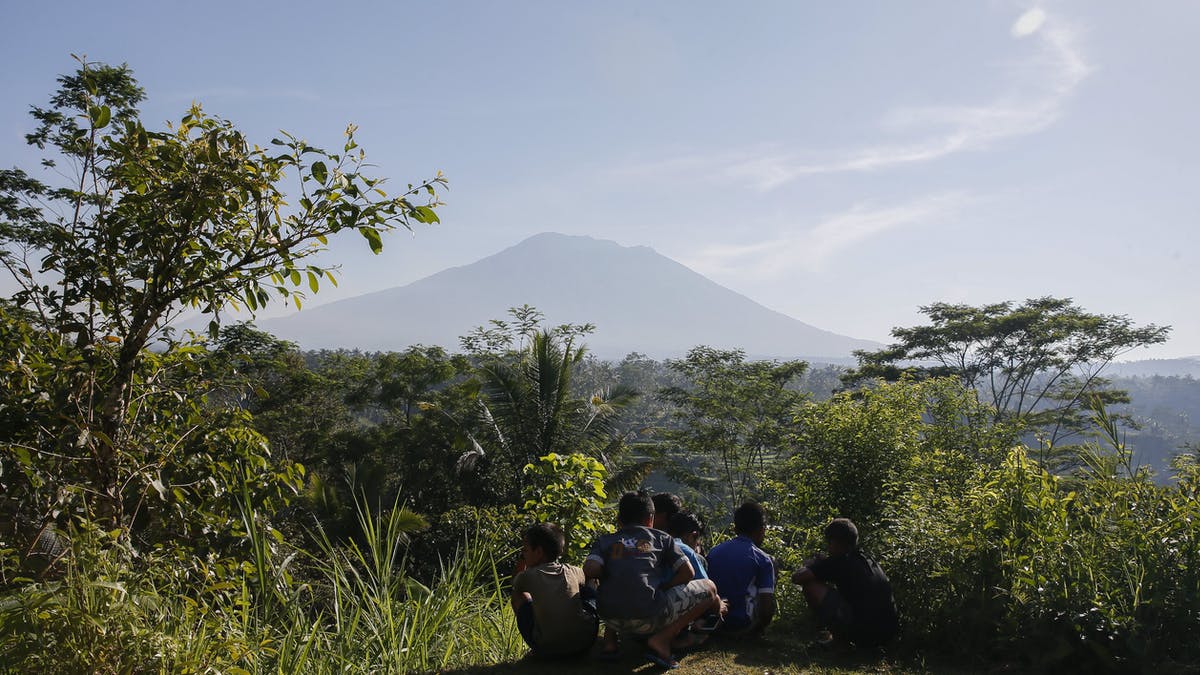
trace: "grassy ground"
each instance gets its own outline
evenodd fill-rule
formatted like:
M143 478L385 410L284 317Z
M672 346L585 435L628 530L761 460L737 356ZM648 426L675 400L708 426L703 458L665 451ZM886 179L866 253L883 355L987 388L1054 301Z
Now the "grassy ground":
M681 666L676 672L683 674L740 675L797 675L804 673L848 674L853 673L896 673L927 672L922 669L898 666L886 660L852 655L811 654L787 646L763 642L752 645L731 646L721 645L695 652L680 659ZM639 653L630 652L617 662L602 662L590 657L574 661L543 662L526 658L515 662L441 672L445 675L545 675L569 673L614 675L624 673L654 673L665 672L661 668L643 660Z
M682 666L675 672L682 674L729 675L770 675L879 673L967 672L956 668L931 668L911 657L900 659L884 654L857 651L843 652L814 646L811 640L812 630L802 622L789 622L773 624L764 636L756 639L732 640L718 638L690 654L677 656ZM451 670L439 671L441 675L556 675L562 673L617 675L624 673L656 673L665 671L643 659L641 645L623 644L621 659L611 662L596 660L595 654L575 660L543 661L527 657L513 662Z

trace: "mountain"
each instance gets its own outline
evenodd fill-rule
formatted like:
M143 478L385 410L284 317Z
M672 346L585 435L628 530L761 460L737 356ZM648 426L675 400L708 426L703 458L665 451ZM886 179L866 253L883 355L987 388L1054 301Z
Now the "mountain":
M1170 376L1200 378L1200 356L1166 359L1150 359L1134 361L1112 363L1106 368L1105 375L1135 377Z
M507 308L529 303L543 312L551 324L593 322L598 330L586 339L591 352L603 358L619 358L634 350L658 358L682 355L695 345L744 349L750 356L845 362L853 349L876 349L879 344L831 333L767 308L644 246L630 247L588 237L543 233L474 263L445 270L410 284L306 309L291 316L260 321L260 327L305 348L355 347L366 350L400 350L414 344L440 345L457 351L459 337L489 320L507 318Z

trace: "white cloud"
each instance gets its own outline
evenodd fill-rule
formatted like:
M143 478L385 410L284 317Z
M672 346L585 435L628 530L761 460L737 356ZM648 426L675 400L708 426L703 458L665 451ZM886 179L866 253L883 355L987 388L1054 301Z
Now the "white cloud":
M1040 8L1032 8L1021 15L1011 28L1011 34L1015 37L1020 38L1028 36L1036 32L1044 24L1047 14Z
M977 105L935 105L894 109L883 116L880 129L892 137L909 136L905 141L883 141L860 148L830 153L823 158L785 149L755 149L665 160L647 166L628 168L622 173L657 173L663 169L725 182L732 180L764 193L808 175L850 172L876 171L907 164L931 161L966 151L985 149L1001 141L1042 131L1062 117L1067 101L1091 70L1080 47L1076 28L1037 7L1022 14L1010 29L1015 38L1033 38L1035 45L1032 56L1005 69L1011 76L992 101Z
M880 208L861 204L827 218L811 227L764 241L747 244L732 244L708 246L682 259L685 264L706 275L735 275L744 279L769 280L781 278L798 267L808 271L818 271L845 250L884 233L901 227L929 223L943 219L961 209L970 199L966 194L956 192L935 195L898 205Z

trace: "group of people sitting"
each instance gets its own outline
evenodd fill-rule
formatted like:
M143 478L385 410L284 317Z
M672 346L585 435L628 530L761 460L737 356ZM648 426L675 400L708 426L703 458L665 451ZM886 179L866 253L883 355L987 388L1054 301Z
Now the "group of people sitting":
M645 659L668 669L679 666L673 653L698 646L714 633L742 637L760 634L776 614L775 590L778 571L775 562L761 548L766 530L765 512L757 503L745 503L734 512L735 537L716 546L702 556L704 528L696 516L683 510L676 495L628 492L618 502L617 531L598 537L581 568L560 561L565 538L559 525L540 522L523 532L522 561L513 584L512 604L521 634L536 656L580 656L593 648L601 620L605 628L599 658L618 658L620 638L645 641ZM820 641L878 647L893 638L899 627L890 582L877 563L859 549L857 528L849 519L837 518L824 529L826 551L816 555L790 576L800 586L821 627Z

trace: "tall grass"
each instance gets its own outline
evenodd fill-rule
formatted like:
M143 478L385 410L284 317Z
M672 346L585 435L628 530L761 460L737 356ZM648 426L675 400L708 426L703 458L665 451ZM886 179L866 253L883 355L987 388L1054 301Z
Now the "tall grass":
M518 656L524 651L494 562L502 552L484 536L465 541L456 556L441 563L433 581L425 586L405 574L407 534L424 522L406 509L396 508L379 516L361 509L362 541L337 547L317 531L318 549L310 554L279 545L245 513L250 554L224 581L201 583L202 574L177 574L179 560L133 561L118 548L101 548L78 539L64 577L58 581L28 584L0 595L0 663L7 669L54 673L170 672L175 673L408 673L499 662Z
M278 669L287 672L421 672L441 668L501 661L521 653L522 643L515 627L495 564L498 552L480 536L460 549L458 555L440 565L436 579L428 587L405 575L404 549L407 536L420 522L414 514L400 507L379 516L359 510L363 541L339 549L323 539L319 554L310 558L321 578L312 588L314 602L322 608L316 618L299 603L290 603L283 609L288 621L278 637L282 646L277 661Z

